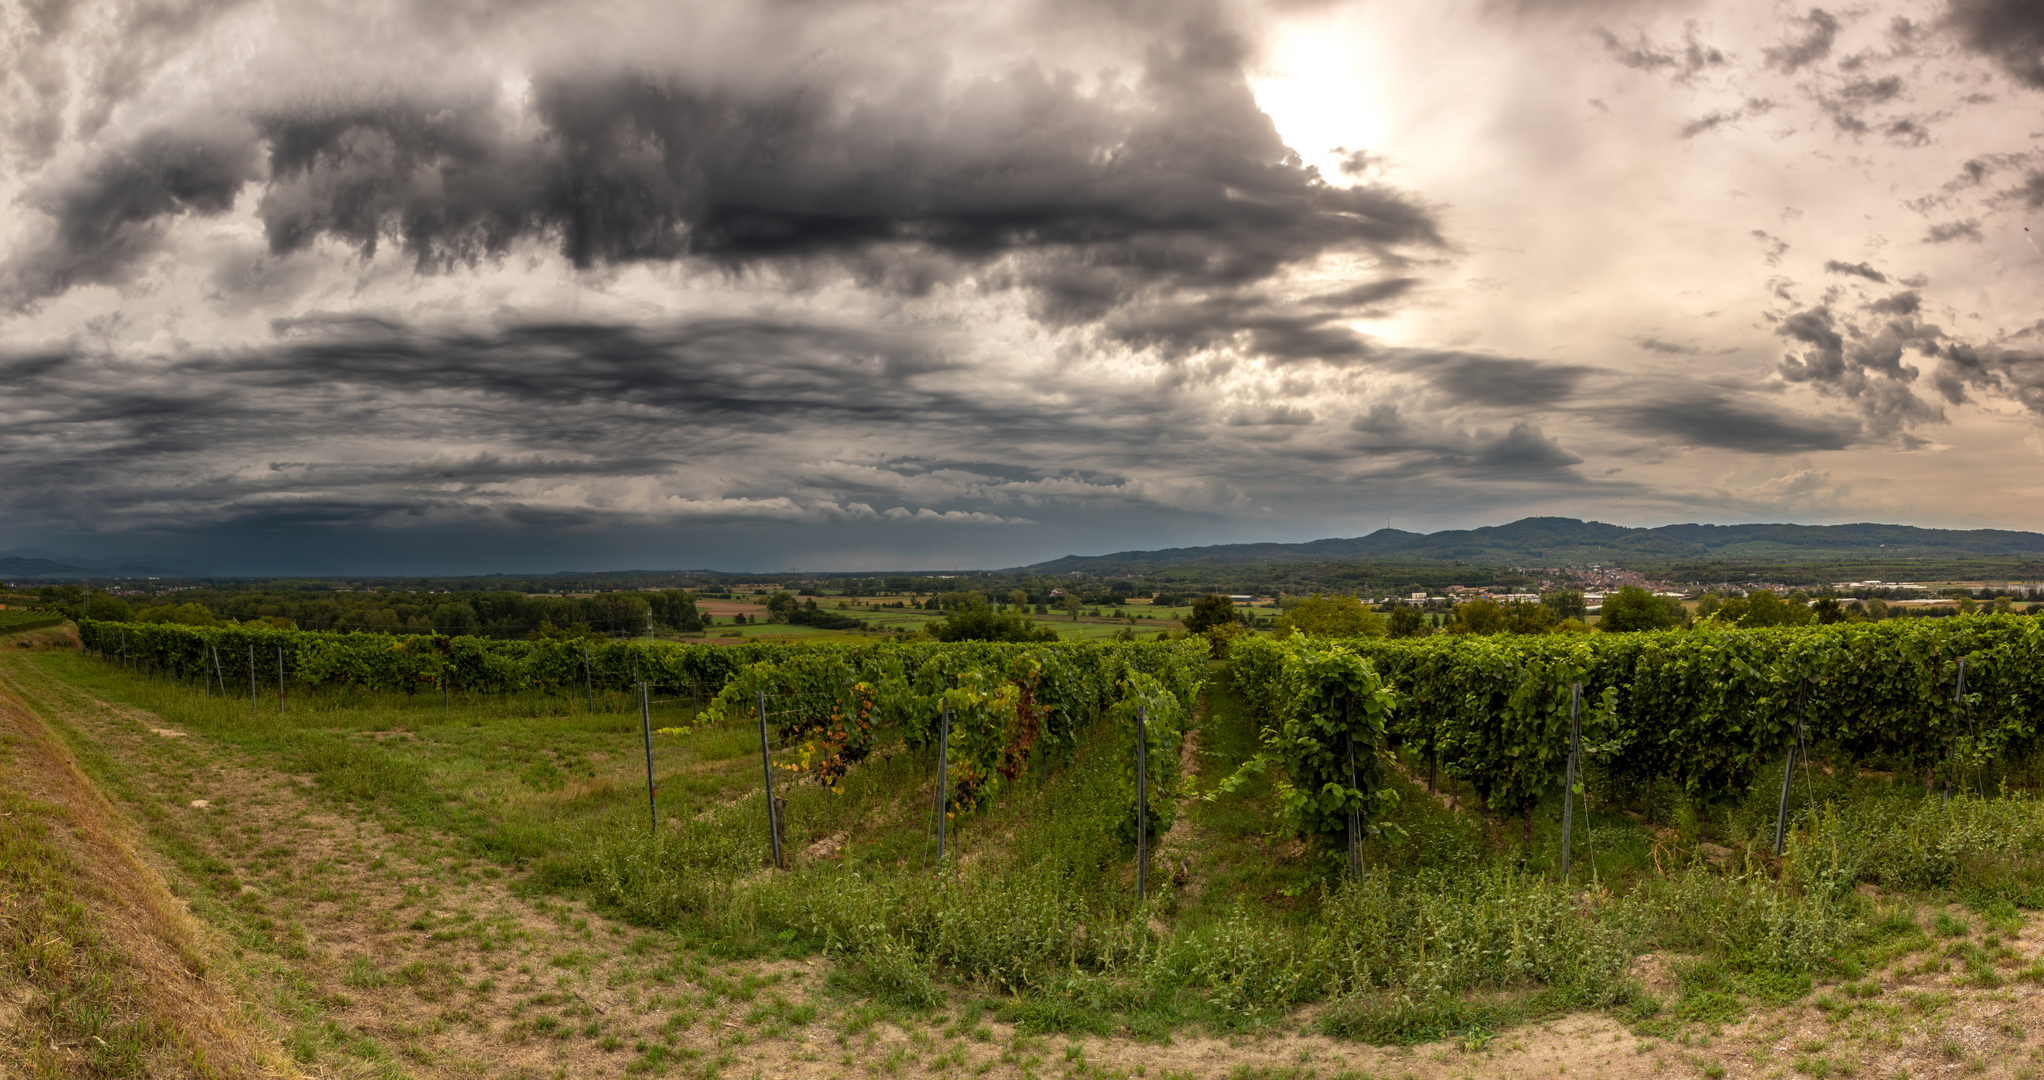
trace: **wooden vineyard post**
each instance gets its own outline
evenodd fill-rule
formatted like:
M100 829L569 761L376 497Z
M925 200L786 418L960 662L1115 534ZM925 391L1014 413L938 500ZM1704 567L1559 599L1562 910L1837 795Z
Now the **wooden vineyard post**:
M1146 706L1138 705L1136 712L1136 829L1138 853L1137 884L1138 902L1145 900L1149 859L1148 838L1147 743L1146 722Z
M783 859L781 829L774 797L767 723L766 698L762 690L755 694L761 745L762 763L768 822L774 868L781 868Z
M224 675L224 666L220 658L217 646L209 644L213 659L215 672L222 689L223 699L227 697L226 686Z
M1347 825L1348 841L1347 848L1349 877L1358 882L1363 881L1364 873L1360 843L1363 813L1360 803L1350 808ZM1357 788L1354 741L1351 714L1352 701L1344 699L1345 755L1346 759L1348 786L1353 790Z
M1774 857L1779 858L1782 854L1785 845L1786 817L1796 756L1803 742L1803 706L1799 689L1799 701L1793 741L1785 757L1784 769L1773 848Z
M936 789L937 836L937 858L938 872L941 877L947 828L948 804L948 738L950 723L950 713L948 699L940 701L940 727L937 766Z
M1565 881L1570 869L1571 855L1574 791L1580 767L1579 715L1581 683L1571 683L1571 692L1569 750L1565 775L1561 869Z
M642 723L642 733L644 744L649 806L649 817L654 828L657 829L657 817L656 788L652 745L651 741L649 689L647 682L641 681L639 685L639 701Z

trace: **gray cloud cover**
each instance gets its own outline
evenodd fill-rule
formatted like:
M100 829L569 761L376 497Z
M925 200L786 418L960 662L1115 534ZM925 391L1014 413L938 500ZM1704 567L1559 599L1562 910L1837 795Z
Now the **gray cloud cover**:
M1932 471L1903 484L1851 484L1843 464L1952 446L2014 462L1964 428L1983 412L2044 419L2028 224L2044 201L2044 158L1977 117L2035 117L2040 24L2029 3L1965 0L1942 9L1536 4L1429 13L1401 26L1366 6L1010 3L962 12L889 0L827 4L398 4L374 14L297 4L51 0L0 17L0 197L0 459L5 541L115 550L133 538L353 535L367 551L460 535L564 560L596 534L670 535L741 561L775 529L774 558L826 559L838 538L869 530L860 559L1057 553L1084 536L1123 546L1360 529L1391 509L1411 523L1476 524L1509 513L1717 515L1920 512L1836 499L1885 489L1945 497ZM1379 39L1402 44L1376 65L1354 60ZM1340 81L1379 76L1374 96Z

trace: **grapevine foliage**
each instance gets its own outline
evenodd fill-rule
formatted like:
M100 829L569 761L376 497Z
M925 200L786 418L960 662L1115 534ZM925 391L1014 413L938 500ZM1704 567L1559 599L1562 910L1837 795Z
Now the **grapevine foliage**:
M1119 795L1131 813L1121 820L1131 841L1139 809L1137 795L1137 709L1143 709L1142 727L1149 836L1160 836L1174 821L1178 796L1179 762L1188 711L1179 698L1154 676L1134 671L1122 683L1122 695L1109 711L1119 733Z
M1287 825L1304 834L1343 834L1350 814L1359 811L1366 830L1374 834L1381 816L1397 803L1381 754L1388 726L1398 707L1398 696L1351 643L1295 634L1281 640L1247 636L1235 642L1231 662L1238 682L1267 724L1262 730L1263 753L1244 767L1251 772L1282 766L1276 783L1280 812Z
M1444 772L1468 781L1494 811L1516 813L1559 790L1565 769L1570 683L1583 684L1581 728L1584 747L1606 762L1614 777L1635 782L1672 778L1699 799L1741 793L1778 762L1802 721L1810 743L1845 760L1875 761L1961 786L1976 767L2029 749L2044 705L2044 619L1985 615L1951 619L1741 630L1706 625L1690 631L1592 635L1355 639L1338 643L1374 668L1401 703L1385 730L1386 741L1438 760ZM1311 690L1286 675L1303 645L1246 638L1234 645L1234 676L1258 714L1275 721L1291 717ZM1955 702L1959 658L1967 659L1965 699Z

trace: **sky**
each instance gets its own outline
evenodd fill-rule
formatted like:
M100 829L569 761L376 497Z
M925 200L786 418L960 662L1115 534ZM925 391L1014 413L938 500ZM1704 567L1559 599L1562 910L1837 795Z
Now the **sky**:
M2044 528L2044 5L2035 0L1837 4L1584 0L1029 2L26 0L0 13L0 549L251 573L471 573L611 569L854 570L1006 567L1073 553L1469 527L1549 514L1626 524L1880 521L1944 527Z

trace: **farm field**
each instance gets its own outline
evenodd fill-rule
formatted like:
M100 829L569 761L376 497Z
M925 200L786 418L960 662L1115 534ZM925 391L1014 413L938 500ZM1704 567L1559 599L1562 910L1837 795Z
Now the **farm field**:
M1137 905L1118 722L1091 719L947 826L945 860L934 857L935 747L884 719L832 789L793 769L779 776L791 870L770 870L756 720L664 694L651 705L659 830L651 829L637 702L618 689L431 696L358 688L294 689L282 710L83 652L67 627L0 636L9 925L52 929L8 938L14 1034L2 1052L27 1075L198 1075L217 1071L344 1076L1177 1076L1278 1077L2036 1075L2040 1063L2044 817L2022 761L1944 805L1915 778L1819 767L1800 779L1789 862L1768 850L1777 794L1770 786L1698 808L1667 787L1624 792L1593 776L1591 804L1576 806L1577 870L1559 882L1560 800L1536 800L1523 821L1486 815L1471 785L1428 775L1427 756L1410 746L1387 766L1385 828L1360 842L1367 881L1343 885L1340 859L1277 828L1278 776L1240 769L1261 750L1252 658L1212 666L1166 779L1183 794L1154 851L1151 898ZM54 895L66 864L127 867L113 882L81 877L69 910ZM1869 823L1933 840L1930 855L1897 853ZM1849 876L1820 893L1798 885L1820 863ZM169 990L163 948L201 989ZM802 738L776 748L785 765L805 760Z
M710 641L799 639L854 640L871 632L918 631L927 623L943 620L944 612L887 606L902 600L901 596L853 596L822 598L817 601L823 609L868 621L872 631L841 631L766 622L765 595L740 599L701 599L697 605L711 621L706 634ZM1090 606L1075 620L1066 612L1031 616L1034 624L1056 631L1061 638L1077 641L1106 640L1129 628L1139 637L1149 637L1180 628L1179 620L1191 611L1189 605L1155 607L1144 600L1118 608L1101 608L1102 615L1092 615ZM742 614L759 622L735 623L732 617ZM1256 608L1257 613L1275 613L1275 609Z

